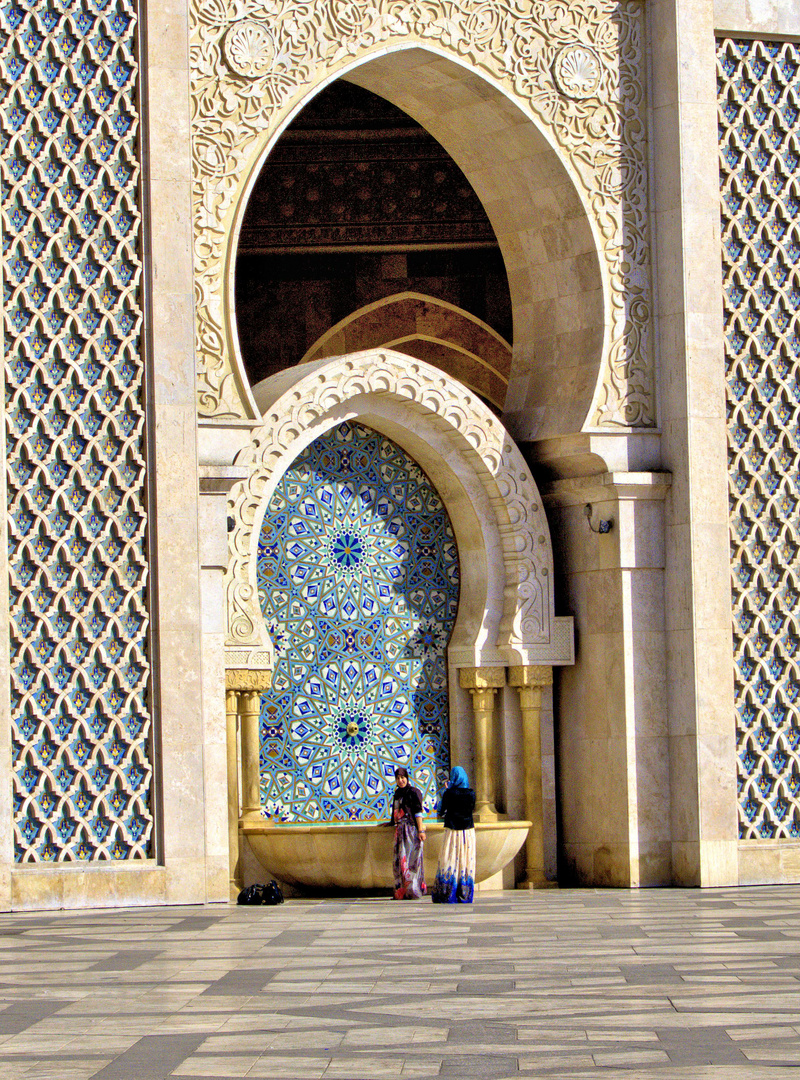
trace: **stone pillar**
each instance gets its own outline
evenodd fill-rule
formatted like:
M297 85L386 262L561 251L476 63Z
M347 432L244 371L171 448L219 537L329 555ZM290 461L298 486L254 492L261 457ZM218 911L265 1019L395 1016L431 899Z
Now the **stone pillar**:
M665 634L664 552L664 502L672 477L654 472L613 472L557 480L546 487L554 542L561 554L566 603L575 616L578 648L575 667L564 667L559 682L557 706L559 715L560 873L564 882L605 887L665 886L671 881L670 783Z
M554 884L545 877L544 868L543 803L540 717L542 687L552 684L552 668L548 666L514 666L509 669L509 683L518 689L522 716L524 805L526 818L532 822L526 842L526 874L521 886L531 888L546 888Z
M660 339L661 420L664 461L676 477L665 506L665 554L667 690L670 753L672 885L718 887L739 883L733 651L723 305L718 150L718 113L714 33L720 7L743 12L739 30L746 30L744 11L758 12L754 19L796 10L796 4L719 4L681 0L653 0L647 5L652 45L652 125L654 275L657 303L654 324Z
M242 778L242 821L260 817L260 736L259 732L260 694L256 691L244 691L239 694L239 714L241 730Z
M200 554L203 707L206 736L203 757L205 784L206 852L207 876L214 873L215 889L206 894L218 902L236 897L237 887L239 791L237 737L237 693L226 680L226 670L236 666L226 654L227 613L225 595L225 572L228 564L227 499L232 485L246 476L246 470L239 466L207 463L211 452L200 434L198 438L200 496L198 514ZM219 691L223 679L227 682L224 698Z
M226 674L228 824L231 898L235 897L241 886L239 863L239 821L260 819L260 704L262 692L268 690L271 684L271 670L227 669ZM241 731L242 779L241 808L240 813L239 766L237 750L237 719Z
M496 821L499 817L495 804L497 767L496 740L494 721L494 702L496 691L505 685L505 669L501 667L459 668L460 686L470 692L473 704L475 743L475 775L476 809L475 816L478 821Z
M236 691L228 689L226 693L226 741L227 763L229 876L230 899L234 899L241 887L239 860L238 826L240 801L239 790L238 745L238 695Z

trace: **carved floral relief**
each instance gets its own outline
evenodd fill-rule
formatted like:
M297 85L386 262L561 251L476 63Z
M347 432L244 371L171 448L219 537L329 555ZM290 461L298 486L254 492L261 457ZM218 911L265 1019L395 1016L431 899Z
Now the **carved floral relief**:
M225 326L224 301L226 248L238 200L258 152L292 109L314 86L379 48L417 44L450 55L491 79L535 119L559 148L566 167L582 193L599 240L608 294L609 324L602 376L587 423L588 427L651 426L656 422L649 332L651 312L648 253L643 33L643 5L637 0L499 0L375 0L193 0L191 44L199 412L205 417L238 418L247 414L236 383Z

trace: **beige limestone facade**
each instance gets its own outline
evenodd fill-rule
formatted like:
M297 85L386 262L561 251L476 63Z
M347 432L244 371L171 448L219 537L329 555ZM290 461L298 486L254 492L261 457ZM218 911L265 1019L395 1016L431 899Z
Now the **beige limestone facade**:
M487 870L480 887L727 885L800 881L800 389L800 4L791 0L502 0L309 0L172 0L154 3L29 5L18 23L4 12L4 375L6 387L4 543L0 544L0 604L7 629L0 652L0 910L224 901L298 859L288 883L343 886L381 882L375 821L332 797L329 819L271 812L264 788L282 670L297 659L265 617L264 524L312 447L356 425L408 458L436 494L459 557L458 603L442 649L440 765L464 764L476 790ZM446 150L485 210L506 275L513 335L504 336L481 315L407 282L386 300L354 298L289 365L260 380L249 375L236 313L240 238L252 191L271 154L317 96L341 88L387 101ZM379 250L401 267L418 251L411 241Z

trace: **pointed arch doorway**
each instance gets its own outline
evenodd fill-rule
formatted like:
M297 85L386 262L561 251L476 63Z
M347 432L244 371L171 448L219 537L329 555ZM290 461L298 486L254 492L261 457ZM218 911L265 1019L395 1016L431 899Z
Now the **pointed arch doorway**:
M334 81L357 86L392 103L428 134L463 174L485 216L493 248L496 244L510 295L510 317L502 327L489 318L488 323L510 342L513 328L513 352L500 409L507 427L518 440L540 439L578 432L589 421L607 343L608 299L598 227L559 143L514 100L478 71L427 48L406 46L359 58ZM251 327L257 313L253 306L237 310L236 253L240 237L254 237L248 216L261 172L287 129L282 126L263 139L258 153L248 160L234 220L227 236L225 306L228 323L225 338L231 349L232 374L246 401L247 412L259 413L251 388L259 376L240 340L239 322ZM368 299L354 293L351 308L332 318L272 370L297 362L321 335ZM318 85L291 113L294 120L328 83ZM397 289L431 293L418 279ZM295 259L299 249L284 245L280 259ZM272 338L285 336L280 322ZM376 265L375 276L385 273Z
M572 661L571 623L555 619L552 607L552 557L540 500L522 458L502 424L473 408L476 400L453 375L383 347L355 357L345 353L340 369L324 360L306 365L303 376L286 366L264 382L248 388L256 423L252 447L239 457L242 464L267 441L280 472L335 423L356 420L393 440L426 471L448 509L461 556L462 600L447 652L452 759L473 762L482 779L486 822L516 795L519 813L538 781L525 773L532 758L541 765L540 747L530 754L522 745L524 721L536 713L540 679L552 665ZM496 403L508 428L523 439L579 429L590 409L603 346L605 301L599 252L581 195L546 133L495 86L465 66L419 47L361 58L341 78L386 97L422 124L462 168L489 217L509 273L515 342L505 391ZM230 663L243 654L233 650L261 620L255 582L242 569L252 556L241 551L251 539L237 529L232 536ZM314 376L324 371L326 420L312 419ZM260 508L274 489L256 467L249 500ZM247 832L261 812L260 793L244 806L243 823ZM436 421L438 394L454 404L452 424ZM260 164L255 163L240 205L239 224ZM347 383L350 391L327 410L338 392L337 378ZM275 661L265 635L261 653ZM511 760L524 763L512 777ZM498 727L509 737L501 746ZM487 456L473 456L479 444ZM269 155L265 141L260 163Z

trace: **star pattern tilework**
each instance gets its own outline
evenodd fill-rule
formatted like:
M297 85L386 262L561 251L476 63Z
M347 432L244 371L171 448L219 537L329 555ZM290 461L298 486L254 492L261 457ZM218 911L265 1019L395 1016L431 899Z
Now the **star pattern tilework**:
M449 769L448 704L446 650L459 606L459 560L453 530L444 505L421 468L395 443L363 425L347 422L314 441L287 470L270 501L260 535L258 577L261 608L278 655L272 688L261 697L261 797L266 815L285 822L336 822L377 820L387 816L395 766L406 765L430 812Z

